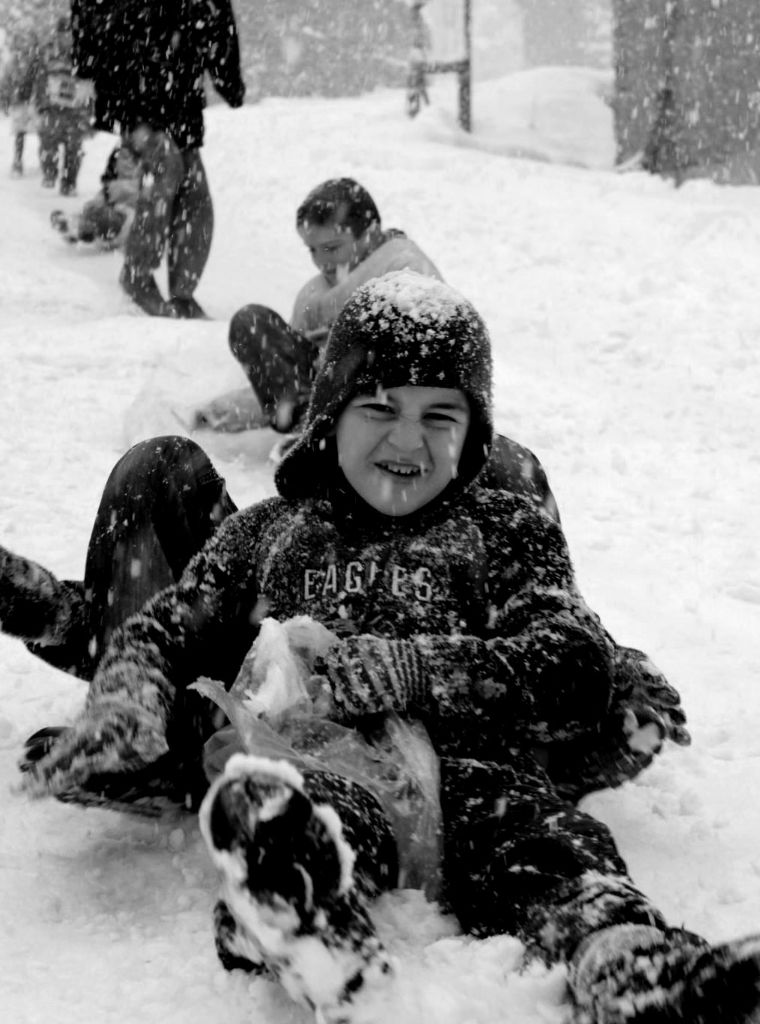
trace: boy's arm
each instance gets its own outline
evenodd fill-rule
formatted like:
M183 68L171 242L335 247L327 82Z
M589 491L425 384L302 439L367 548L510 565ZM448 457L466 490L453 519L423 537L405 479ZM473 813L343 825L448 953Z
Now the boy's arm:
M348 299L362 284L393 271L407 269L442 280L440 272L416 244L404 236L393 236L372 252L337 285L329 287L320 274L310 280L301 290L296 299L290 325L306 333L322 328L329 328Z
M61 792L84 783L90 776L104 772L125 771L151 763L168 751L167 730L178 692L204 674L230 683L255 636L257 625L251 618L256 601L254 544L271 503L263 503L261 514L240 513L227 519L199 554L189 563L178 583L159 593L113 634L92 681L83 711L31 773L26 787L35 792Z
M319 304L322 297L330 290L323 276L319 274L312 278L301 288L296 297L289 325L295 330L308 335L313 331L322 329L326 331L330 324L319 319Z
M406 269L442 280L441 274L433 263L414 242L405 236L393 236L362 260L348 275L345 279L314 300L314 316L319 323L330 325L336 318L348 299L359 287L376 278L391 272Z

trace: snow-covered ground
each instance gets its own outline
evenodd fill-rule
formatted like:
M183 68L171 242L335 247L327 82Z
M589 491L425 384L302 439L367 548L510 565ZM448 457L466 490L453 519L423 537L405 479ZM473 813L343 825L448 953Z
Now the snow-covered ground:
M119 257L67 246L48 226L50 209L79 204L41 189L32 138L22 181L0 174L3 234L0 244L0 350L2 354L0 543L35 558L63 576L80 576L92 519L107 470L127 445L141 437L178 430L193 405L245 380L226 349L226 321L246 301L264 302L289 315L293 294L312 269L293 227L295 206L316 182L332 175L354 175L376 195L386 226L402 226L482 312L494 337L497 426L536 451L550 474L583 591L620 641L647 649L682 692L695 738L691 749L669 749L639 781L586 799L586 808L609 822L635 877L672 920L719 940L760 928L760 492L760 192L693 182L677 191L660 179L612 172L611 123L599 75L566 70L529 73L478 87L473 138L457 133L451 84L436 82L431 106L414 122L403 117L403 95L389 91L349 100L269 100L241 111L210 109L205 153L217 214L214 249L197 297L215 319L204 323L170 322L143 317L118 291ZM35 661L18 642L0 636L0 985L3 1018L16 1024L210 1024L300 1024L309 1018L271 984L224 973L215 960L210 921L216 881L192 817L149 822L109 812L27 800L11 792L23 738L42 725L65 722L83 701L84 685ZM564 1020L562 970L516 973L520 945L509 937L479 943L465 939L415 892L388 897L378 914L381 930L401 962L402 991L415 993L388 1011L399 1024L545 1024ZM270 432L195 436L208 449L240 505L272 493ZM88 142L79 195L93 193L112 139L100 135ZM8 122L0 121L6 148L0 164L12 160ZM515 160L516 151L530 151L542 160Z

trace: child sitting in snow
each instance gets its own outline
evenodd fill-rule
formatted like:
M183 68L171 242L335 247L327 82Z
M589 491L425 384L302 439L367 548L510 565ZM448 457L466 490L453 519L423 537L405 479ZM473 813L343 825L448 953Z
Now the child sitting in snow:
M578 1022L752 1021L760 1008L760 939L713 947L694 934L672 927L633 883L606 827L564 799L534 752L571 742L596 748L618 696L615 646L578 591L560 526L525 497L478 483L492 437L490 352L486 328L469 302L440 282L402 271L360 288L335 321L302 433L276 472L279 495L232 515L222 483L198 450L185 447L177 465L166 465L167 439L153 444L165 460L143 484L143 506L168 478L173 487L132 521L121 515L129 498L124 464L110 485L123 504L94 531L87 562L92 579L112 573L108 590L88 595L7 553L0 579L0 614L5 629L48 644L49 660L93 676L85 709L68 730L32 742L25 765L28 790L86 803L128 801L187 777L211 725L188 687L202 674L231 683L264 615L282 621L306 614L340 636L312 666L332 718L370 734L389 713L423 722L440 759L443 900L475 937L511 932L525 943L527 955L565 964ZM225 967L274 973L292 995L344 1020L367 988L384 986L393 970L367 912L371 900L396 882L396 841L387 816L372 791L338 773L237 754L210 788L201 810L201 829L224 880L224 897L216 911L217 947ZM213 535L178 580L113 630L130 610L127 594L140 578L134 565L151 564L151 586L172 576L202 534ZM646 706L663 721L683 721L676 698L650 668ZM182 476L195 480L197 501L187 506ZM307 967L316 957L325 968L317 978ZM124 580L112 578L117 565L124 564Z
M383 229L377 205L367 190L352 178L328 179L314 187L298 207L295 218L296 229L318 271L297 293L289 324L275 311L257 303L244 306L233 315L229 329L229 347L249 378L252 391L221 395L196 412L196 425L207 425L220 430L234 430L267 423L283 433L296 429L306 408L316 369L330 326L345 302L360 285L394 270L407 269L440 278L439 270L417 244L398 229Z
M121 144L111 151L101 178L101 188L95 197L86 203L79 214L69 216L59 209L51 212L51 224L70 242L94 243L98 248L109 250L123 246L133 221L140 187L141 169L138 156L125 144Z

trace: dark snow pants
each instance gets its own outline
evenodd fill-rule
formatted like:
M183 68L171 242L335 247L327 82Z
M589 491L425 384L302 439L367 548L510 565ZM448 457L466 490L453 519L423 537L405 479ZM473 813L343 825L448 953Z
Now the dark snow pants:
M662 916L633 884L607 827L560 797L543 771L531 757L517 755L511 765L443 757L441 764L442 855L442 906L456 914L464 931L480 938L508 933L522 939L529 952L548 963L569 961L585 937L606 927L626 923L666 927ZM356 782L336 773L304 770L304 791L315 804L332 806L341 819L343 835L355 854L353 872L359 901L368 901L397 884L397 851L391 825L375 796ZM237 923L226 907L217 909L218 948L224 965L256 971L256 965L239 956L231 960L224 952L233 948Z
M250 304L237 311L230 322L229 343L231 351L243 368L265 415L272 421L278 404L281 400L292 400L296 405L296 418L306 409L320 351L319 346L288 325L279 314L265 306Z
M221 521L237 508L226 492L225 484L199 446L185 437L160 437L137 444L117 461L105 485L88 545L83 582L63 581L60 586L74 591L81 599L58 644L26 644L31 651L50 663L88 681L92 678L112 631L156 593L179 579L186 564L212 535Z
M195 149L180 150L166 134L159 133L142 159L143 179L133 222L125 247L125 267L140 274L149 274L158 267L168 244L168 289L170 298L192 298L208 259L212 240L214 220L213 206L205 170L199 150Z
M44 181L54 184L58 178L60 165L61 188L63 192L72 192L76 186L83 155L83 141L87 128L87 117L80 109L57 109L51 108L44 111L41 115L38 129L40 162Z

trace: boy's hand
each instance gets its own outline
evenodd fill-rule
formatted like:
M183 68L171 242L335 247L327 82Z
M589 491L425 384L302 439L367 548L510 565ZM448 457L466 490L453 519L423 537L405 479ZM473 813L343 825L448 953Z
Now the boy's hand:
M411 642L363 635L344 640L332 647L322 659L317 659L316 672L327 677L339 717L356 717L386 711L403 711L411 704L424 702L426 694L418 653Z
M62 794L81 786L92 776L107 773L135 771L156 760L168 750L162 722L142 709L128 708L114 703L91 708L68 728L63 730L48 752L35 763L27 764L21 788L35 796Z
M306 330L304 334L307 339L316 343L320 344L326 340L328 336L330 328L327 326L321 326L310 330Z
M665 738L681 746L690 745L691 737L686 725L686 716L681 704L679 692L667 681L665 676L645 654L632 648L618 647L615 654L616 668L616 678L625 680L627 685L619 694L619 705L623 715L623 730L631 751L649 753L658 752Z

